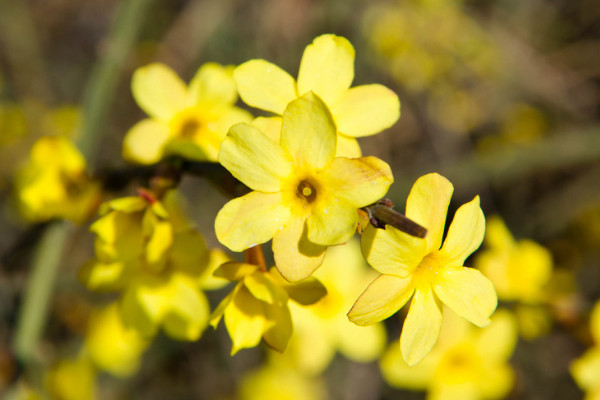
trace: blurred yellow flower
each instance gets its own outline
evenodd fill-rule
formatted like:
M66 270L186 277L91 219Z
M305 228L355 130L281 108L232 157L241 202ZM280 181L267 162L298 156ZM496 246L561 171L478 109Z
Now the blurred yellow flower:
M149 164L157 162L167 155L174 154L197 160L216 161L220 144L230 126L240 122L250 122L252 117L248 112L233 105L238 97L232 76L233 66L224 67L215 63L204 64L197 72L188 87L171 68L159 63L154 63L135 70L132 81L132 92L137 103L150 117L139 122L127 132L123 145L123 156L126 160L143 164Z
M591 313L590 320L590 329L594 342L594 346L586 351L581 357L572 362L570 367L571 373L580 388L586 391L585 400L596 400L600 399L600 301L597 301Z
M47 390L54 400L93 400L97 398L96 393L96 377L97 373L91 361L84 352L74 358L65 359L60 361L49 370L45 378L45 385Z
M514 384L514 374L508 362L514 350L517 339L516 324L508 310L498 310L491 319L491 324L483 329L475 328L452 312L447 312L441 332L439 341L430 354L421 364L411 367L404 362L397 346L391 346L387 353L381 359L380 365L384 378L391 386L415 390L427 390L427 399L452 400L502 399L509 393Z
M267 364L260 368L249 372L241 380L238 392L238 400L323 400L327 398L327 393L325 383L320 379L304 375L292 369L270 364Z
M248 105L282 115L289 102L311 91L318 95L329 108L337 129L337 156L360 157L361 151L356 138L375 134L391 126L398 120L400 113L400 105L397 95L384 86L377 84L363 85L350 88L354 75L354 62L355 52L351 43L345 38L330 34L318 36L305 50L300 65L297 82L286 72L274 64L263 60L251 60L242 64L235 69L234 76L241 98ZM280 125L282 119L274 117Z
M528 339L537 337L548 331L551 324L550 317L544 307L549 299L548 284L552 276L553 268L552 256L549 251L542 246L528 239L516 241L500 217L492 216L488 221L486 235L484 241L487 248L475 258L475 264L494 284L500 300L519 302L515 308L522 336Z
M86 175L86 161L74 145L65 137L43 137L37 140L31 149L30 160L22 169L16 179L16 188L20 210L25 218L32 221L42 221L54 218L64 218L77 223L84 223L90 218L100 201L100 187Z
M387 336L384 325L380 322L369 326L358 326L348 321L346 314L365 287L375 274L373 270L369 269L361 253L359 241L353 238L348 243L330 248L321 267L313 275L327 287L327 295L315 304L302 307L292 303L290 307L294 321L294 334L285 353L278 357L277 353L273 355L282 362L295 367L306 374L317 375L323 372L333 359L337 351L353 361L366 363L377 359L385 348Z
M95 310L90 317L85 338L85 349L95 366L118 377L129 377L138 370L141 356L150 343L147 337L142 336L137 330L126 327L121 318L117 303L113 303L100 309Z
M336 141L335 126L325 104L314 94L310 92L288 104L284 113L280 144L273 141L251 124L239 124L231 128L221 147L218 161L237 178L255 191L227 203L218 213L214 224L218 240L233 251L240 251L272 239L275 264L283 276L290 281L299 281L309 276L322 262L327 246L344 243L354 235L358 221L357 208L373 203L385 194L393 180L389 166L378 158L366 157L355 159L335 157Z
M387 318L396 312L412 297L412 301L403 327L400 342L401 351L405 361L412 366L421 361L437 341L442 321L441 303L446 304L460 316L481 327L489 324L489 317L496 308L497 298L492 282L477 270L463 266L465 259L480 246L484 236L485 219L479 204L478 196L458 209L451 224L445 241L441 247L447 210L454 187L446 178L434 173L419 178L412 188L407 201L406 216L428 229L427 237L423 239L412 237L388 225L385 229L368 228L363 234L361 242L363 253L370 265L382 274L369 285L348 314L350 320L359 325L368 325Z
M225 324L233 343L231 353L233 355L243 348L249 348L257 346L262 338L268 346L280 352L284 351L292 334L293 327L288 302L290 298L302 304L311 304L317 301L326 294L326 290L320 282L313 278L309 278L301 283L289 284L279 274L275 268L271 268L268 272L264 271L257 265L245 263L228 262L220 266L213 274L231 281L238 282L233 290L219 305L213 312L211 316L211 325L216 328L220 320L224 316Z
M95 242L96 257L80 269L80 278L89 289L105 291L123 291L120 302L123 321L146 335L153 335L161 325L168 335L179 340L197 340L207 326L209 311L208 302L201 289L204 274L210 263L210 254L201 235L189 226L180 226L169 220L169 214L160 201L139 196L117 199L103 205L100 218L89 228L97 234Z

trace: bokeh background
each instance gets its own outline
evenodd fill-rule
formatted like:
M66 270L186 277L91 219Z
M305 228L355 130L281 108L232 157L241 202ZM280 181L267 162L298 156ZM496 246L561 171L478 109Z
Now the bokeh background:
M40 340L30 361L19 360L14 351L15 336L37 246L49 223L31 223L20 217L15 204L14 183L16 171L26 161L33 142L43 135L64 135L74 140L86 155L91 175L127 166L120 156L123 134L144 116L131 95L130 82L134 69L154 61L166 63L188 82L201 64L210 61L236 65L253 58L268 59L295 76L304 47L322 32L346 36L356 48L355 84L382 83L398 93L403 108L400 121L384 133L359 140L365 154L378 156L390 164L396 179L388 195L402 212L410 186L420 175L435 171L447 177L456 187L450 212L479 193L485 215L500 215L516 239L531 238L552 253L555 277L551 284L562 297L551 306L552 323L547 333L534 339L519 341L511 361L517 379L508 399L578 399L584 395L569 373L569 364L593 344L588 325L589 312L600 293L600 5L595 0L465 0L461 1L425 0L219 0L1 0L0 11L0 398L18 385L39 386L49 365L79 346L92 305L107 299L86 290L77 280L77 270L93 255L93 237L86 224L70 228L43 314ZM264 361L264 348L246 350L230 358L230 342L222 325L215 331L209 329L198 343L179 343L160 335L144 355L140 371L128 380L101 375L99 399L235 399L243 376ZM383 381L376 362L360 364L338 355L321 377L332 399L419 399L426 395L391 387ZM227 200L202 179L186 176L182 182L190 213L211 246L218 246L213 230L214 215ZM399 337L401 318L386 320L390 341ZM129 185L114 195L134 194L136 185ZM214 307L226 292L210 293Z

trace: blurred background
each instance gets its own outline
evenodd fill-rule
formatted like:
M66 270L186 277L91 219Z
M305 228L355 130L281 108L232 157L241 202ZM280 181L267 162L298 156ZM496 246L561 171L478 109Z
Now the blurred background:
M541 334L519 339L510 361L515 379L507 399L576 399L584 396L570 372L570 363L595 344L588 325L590 309L600 297L600 6L595 0L493 0L370 0L168 0L0 0L0 394L42 388L46 372L57 360L77 352L92 308L108 298L87 291L77 280L77 270L93 256L93 238L88 223L70 226L57 253L58 269L44 280L53 284L31 289L32 268L41 240L48 237L48 222L30 222L19 213L15 197L16 176L28 158L33 143L42 136L59 135L71 138L85 155L90 175L126 167L121 157L121 143L126 131L144 116L130 93L132 71L155 60L167 64L188 82L201 64L211 61L236 65L253 58L268 59L296 77L303 48L322 32L347 37L356 49L354 84L383 83L399 95L402 110L399 122L384 133L360 139L364 155L376 155L391 165L395 179L388 196L401 212L412 183L421 175L437 171L454 183L455 191L449 214L479 193L485 216L499 215L516 240L529 238L550 251L553 269L543 306L547 313L547 329ZM242 398L241 382L267 358L262 346L229 357L230 341L222 325L215 331L209 328L199 342L185 343L158 336L143 356L139 371L125 380L102 374L98 379L97 399L227 399ZM382 378L377 361L358 363L338 354L316 378L326 399L424 399L426 393L395 387ZM210 246L218 246L213 229L214 216L226 200L204 180L185 176L181 185L190 214ZM24 360L15 354L15 340L27 290L49 290L42 309L35 348ZM386 321L390 342L398 339L402 320L396 316ZM135 184L120 188L112 197L135 194ZM227 292L219 291L208 294L213 308ZM505 304L510 309L516 301L508 300Z

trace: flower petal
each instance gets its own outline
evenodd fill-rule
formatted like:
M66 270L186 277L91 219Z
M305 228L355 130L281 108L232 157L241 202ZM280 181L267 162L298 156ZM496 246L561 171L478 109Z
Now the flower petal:
M242 348L248 348L258 346L266 326L265 308L265 304L254 298L248 290L242 286L237 292L228 306L225 311L224 316L226 326L233 343L231 353L233 355Z
M389 317L398 311L408 300L412 296L415 288L410 277L402 278L390 275L381 275L373 281L361 295L348 313L348 317L351 322L361 326L373 324Z
M144 164L151 164L160 161L163 155L163 149L169 138L169 130L168 126L151 119L144 119L136 124L127 132L123 142L122 155L126 161Z
M295 164L299 166L314 170L321 169L334 158L336 149L336 128L331 115L327 107L319 97L310 92L289 103L283 114L283 122L280 140L281 147L288 153Z
M244 285L254 297L268 304L274 304L278 306L283 306L287 304L288 298L287 292L270 279L268 278L266 274L260 271L256 271L255 273L248 275L244 278Z
M276 65L264 60L256 59L245 62L234 70L234 78L241 98L246 104L281 115L288 103L297 97L296 84L293 77Z
M165 332L171 337L177 340L184 341L194 341L199 339L208 324L210 310L208 301L203 292L198 289L196 284L192 279L179 274L173 274L165 289L165 298L169 303L163 322Z
M338 132L337 139L336 153L336 157L357 158L362 156L361 148L358 142L355 138L343 135Z
M292 335L293 329L292 319L290 311L287 305L274 305L268 304L265 308L267 321L270 326L265 331L263 335L263 339L268 346L277 351L282 352L286 349L288 343Z
M382 353L385 348L387 336L384 324L379 323L368 326L361 326L355 325L347 321L342 325L338 325L338 336L340 352L346 357L356 362L367 363L376 360Z
M327 295L327 290L321 282L312 276L297 283L290 283L283 278L277 268L272 268L268 271L271 276L287 293L290 298L299 304L304 305L310 305L316 303L322 298Z
M331 111L333 115L339 131L346 135L354 137L359 137L372 135L390 127L400 118L400 103L397 95L389 89L382 85L374 84L355 87L348 90L340 100L331 107Z
M361 236L361 246L362 252L369 264L376 270L382 274L388 274L402 277L406 277L415 270L422 260L425 255L426 243L424 239L417 238L402 232L388 225L383 229L374 228L370 224Z
M442 313L441 308L434 296L432 290L427 287L422 287L416 291L406 318L403 327L400 339L400 345L403 358L409 366L413 366L419 363L431 350L433 346L437 341L439 336L442 319Z
M213 274L214 276L224 278L230 281L238 281L243 279L247 276L255 272L259 267L256 265L244 263L234 262L226 262L216 269Z
M489 324L490 320L489 318L494 311L497 305L497 296L492 282L479 271L472 268L462 267L453 267L451 268L446 268L437 274L437 281L434 287L436 295L457 314L478 326L483 327Z
M153 63L143 67L139 68L134 72L131 85L133 96L138 104L149 116L164 120L168 120L176 113L185 107L186 101L186 85L172 69L163 64L157 63Z
M355 52L351 43L345 38L331 34L326 34L315 38L313 42L305 48L300 65L298 77L298 91L301 96L309 91L316 92L328 104L335 104L350 86L354 77L354 62Z
M288 176L291 172L291 167L286 157L279 146L255 127L244 122L233 126L221 144L218 161L238 179L254 190L265 192L278 192L281 187L281 179Z
M215 222L216 235L219 241L233 251L241 251L269 240L287 224L290 219L290 211L288 207L282 204L280 193L269 193L251 192L241 197L231 200L218 213Z
M335 196L346 201L351 204L356 208L359 208L371 204L383 197L387 192L393 180L392 173L388 164L381 160L375 157L370 156L356 159L350 159L339 157L334 159L319 176L327 190L333 192Z
M407 200L406 211L406 216L427 229L427 252L438 250L442 242L442 238L445 226L446 216L453 190L453 185L444 177L436 173L432 173L421 177L416 181L412 188Z
M256 127L262 132L276 143L279 143L282 125L282 117L258 117L252 120L251 124Z
M278 270L285 279L291 282L299 281L308 277L322 264L325 253L326 247L310 242L306 237L306 233L304 219L295 217L291 219L287 226L281 231L275 234L273 240L272 247L275 263Z
M463 205L458 209L450 226L447 235L440 253L446 255L448 266L462 266L467 257L477 249L481 244L483 240L485 232L485 218L480 206L479 196L476 196L472 201Z
M328 198L321 200L319 205L314 209L307 219L307 239L314 243L326 246L341 244L346 242L352 238L356 231L358 220L358 215L355 207L343 200L339 200L328 196Z
M202 101L211 101L223 104L234 104L237 98L237 92L233 75L233 67L224 67L217 63L206 63L200 67L196 74L189 84L188 96L191 104L195 104Z

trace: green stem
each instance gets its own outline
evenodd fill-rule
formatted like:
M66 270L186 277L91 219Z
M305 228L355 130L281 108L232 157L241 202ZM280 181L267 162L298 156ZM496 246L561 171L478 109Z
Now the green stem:
M107 42L107 46L100 61L93 70L84 95L83 105L84 123L81 138L78 144L88 163L92 165L101 133L105 126L106 116L117 89L120 73L123 65L137 39L142 24L153 0L128 0L121 3L110 35Z
M37 246L32 262L32 268L27 283L24 301L19 314L14 343L15 353L19 360L25 363L31 360L36 350L45 322L49 304L48 300L52 294L57 271L62 258L64 242L70 230L66 222L61 221L50 224Z

